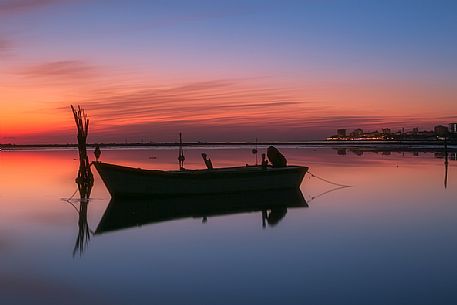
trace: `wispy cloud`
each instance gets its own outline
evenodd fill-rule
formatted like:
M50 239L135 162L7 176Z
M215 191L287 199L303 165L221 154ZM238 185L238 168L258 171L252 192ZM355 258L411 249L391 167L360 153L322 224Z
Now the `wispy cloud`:
M241 118L237 116L228 116L223 119L189 120L184 119L178 122L166 121L135 122L123 125L109 125L93 131L91 138L96 141L123 141L125 137L130 141L139 141L143 139L147 141L172 141L180 131L185 132L187 140L192 141L233 141L259 138L263 140L318 140L334 134L337 128L345 128L349 130L360 128L370 131L384 127L393 128L400 127L411 128L423 125L419 124L434 124L429 121L413 121L407 117L388 118L380 117L363 116L353 117L349 116L345 119L338 115L324 117L320 115L304 114L303 117L279 118L267 118L263 120L256 120L254 116L250 118Z
M205 122L211 122L215 124L226 124L231 121L240 124L252 122L253 118L262 122L272 122L272 120L280 119L285 122L289 116L296 116L295 111L299 110L303 113L313 107L293 96L288 90L275 88L248 86L233 80L215 80L215 81L191 83L179 86L164 88L145 88L133 90L127 90L116 93L102 91L92 96L89 102L84 103L87 110L95 116L99 122L121 125L136 123L155 122L178 122L189 121L198 124Z
M48 7L54 5L58 5L71 2L85 1L87 0L0 0L0 15L12 15L29 11L43 8Z
M147 134L154 130L158 139L165 140L164 135L173 133L177 130L190 130L202 136L209 135L224 134L224 138L228 136L240 136L244 130L274 129L289 126L296 127L298 122L307 116L324 110L325 106L313 104L302 97L298 97L291 89L277 88L253 84L249 80L229 79L190 83L172 87L114 88L105 89L94 93L85 101L80 102L90 115L93 124L94 134L116 134L120 135L135 134ZM68 105L58 108L64 112L68 112Z
M127 137L131 140L138 140L147 137L156 141L167 141L180 131L185 131L195 137L190 140L237 140L255 137L288 140L321 139L333 134L339 128L373 130L383 128L409 128L434 125L427 117L391 116L357 113L358 112L341 114L341 110L332 108L320 102L299 94L293 90L249 84L241 80L216 80L204 82L199 82L164 88L135 88L103 90L92 95L91 99L82 103L93 120L93 134L97 140L104 141L109 140L118 141ZM67 107L61 107L62 111L68 112Z
M450 121L457 122L457 115L448 115L450 116L445 116L438 118L446 122Z
M12 49L13 45L12 41L8 39L0 37L0 53L6 52Z
M29 77L42 78L50 78L48 77L57 78L85 78L94 76L96 68L83 61L77 60L63 60L61 61L48 62L21 69L18 74Z
M63 1L55 0L0 0L0 14L11 14L18 13L42 7L44 7L49 5L58 3Z

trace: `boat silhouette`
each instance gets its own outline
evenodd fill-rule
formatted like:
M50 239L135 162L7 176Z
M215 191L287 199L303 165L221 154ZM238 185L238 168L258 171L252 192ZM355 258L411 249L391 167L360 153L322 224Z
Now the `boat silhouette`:
M149 170L128 167L94 161L95 166L112 197L138 197L180 195L210 194L240 192L261 191L277 189L298 189L309 167L298 166L272 167L253 166L220 168L197 170L179 170L175 171Z
M278 190L216 194L178 196L155 198L112 198L104 213L94 234L101 234L107 232L142 226L148 224L153 224L187 218L201 218L204 223L210 217L256 212L262 212L262 221L264 228L267 224L274 227L286 214L288 208L299 208L308 207L302 193L299 189L284 189Z

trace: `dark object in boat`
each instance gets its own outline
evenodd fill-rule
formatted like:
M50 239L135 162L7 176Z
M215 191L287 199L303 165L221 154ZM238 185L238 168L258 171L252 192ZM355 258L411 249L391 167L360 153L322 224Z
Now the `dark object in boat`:
M260 192L249 192L218 194L164 197L151 199L141 199L113 198L105 211L95 232L97 234L124 229L185 218L201 218L204 223L210 217L222 216L245 213L258 212L262 212L262 221L265 227L267 222L271 227L275 225L285 217L288 208L302 208L308 206L300 190L296 189L287 189L283 190L275 190Z
M297 166L290 166L278 168L246 167L215 168L211 170L185 170L175 171L147 170L120 166L96 161L94 164L112 197L139 197L164 196L190 194L206 194L272 190L277 189L298 189L308 168Z
M281 153L278 149L273 146L269 146L267 150L267 155L269 160L273 167L286 167L287 165L287 159Z
M207 169L213 169L213 167L212 162L210 158L208 158L206 153L203 153L201 154L204 161L205 165Z
M266 158L266 154L264 153L262 153L262 161L261 165L263 169L266 169L268 165L268 160Z

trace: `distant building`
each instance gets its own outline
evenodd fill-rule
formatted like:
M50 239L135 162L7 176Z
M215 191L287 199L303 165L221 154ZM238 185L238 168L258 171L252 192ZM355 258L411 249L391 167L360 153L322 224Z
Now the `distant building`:
M337 129L337 136L340 137L346 137L346 131L348 130L344 129Z
M391 134L391 129L389 128L383 128L382 130L382 134L387 135Z
M359 128L357 129L356 129L352 132L352 136L359 136L363 135L363 130Z
M448 127L441 125L439 125L434 127L434 131L435 135L440 136L446 136L449 132L449 131Z
M419 133L419 129L417 128L413 128L412 132L415 136L416 135Z
M457 133L457 123L450 123L449 126L449 132L455 134Z

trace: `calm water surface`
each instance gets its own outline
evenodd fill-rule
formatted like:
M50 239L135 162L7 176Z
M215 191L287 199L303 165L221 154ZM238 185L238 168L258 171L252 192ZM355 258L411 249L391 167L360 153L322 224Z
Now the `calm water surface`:
M290 164L308 165L313 174L352 187L333 190L335 186L307 175L300 188L310 207L304 208L290 208L278 224L262 226L262 212L242 213L208 218L206 222L192 217L160 222L101 234L93 235L111 199L97 173L87 212L88 236L75 248L81 226L80 203L76 198L65 202L76 190L75 178L78 166L77 151L0 151L0 304L418 304L457 304L457 161L449 160L447 189L444 185L445 172L444 159L432 153L363 153L323 148L282 148ZM102 160L137 167L156 169L177 169L177 149L157 149L103 150ZM203 166L199 153L206 151L216 166L233 166L256 162L249 148L196 148L186 150L186 168L199 168Z

